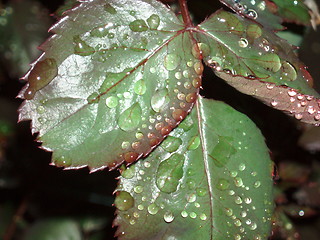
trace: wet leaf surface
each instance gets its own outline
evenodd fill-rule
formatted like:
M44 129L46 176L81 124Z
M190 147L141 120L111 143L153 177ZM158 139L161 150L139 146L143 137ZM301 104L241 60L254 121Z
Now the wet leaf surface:
M53 152L53 164L69 168L76 168L88 165L93 170L107 167L114 168L123 162L132 163L140 157L146 155L163 140L178 123L183 120L192 107L198 95L203 67L198 55L192 49L194 43L190 34L173 12L157 1L140 1L132 6L132 1L100 1L85 1L65 15L51 30L55 34L40 47L46 52L33 64L31 71L24 77L29 81L19 96L26 99L20 110L20 120L32 119L32 132L39 132L38 140L44 143L42 147Z
M200 98L198 103L191 113L170 135L157 149L146 158L122 171L116 197L117 217L114 224L118 226L117 234L120 239L217 239L266 239L269 234L270 227L269 223L273 208L272 197L271 162L263 138L253 123L245 116L223 103ZM179 140L183 144L176 145Z
M285 112L304 122L318 124L320 119L320 112L318 94L312 87L313 80L303 63L299 61L291 46L284 40L279 38L275 34L248 20L244 20L237 16L223 11L219 11L199 26L199 33L197 36L204 58L205 63L213 69L217 75L241 92L251 95L261 100L270 106Z

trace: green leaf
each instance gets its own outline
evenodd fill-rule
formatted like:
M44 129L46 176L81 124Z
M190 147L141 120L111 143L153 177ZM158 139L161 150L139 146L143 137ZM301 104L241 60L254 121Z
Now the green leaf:
M158 1L136 0L99 0L95 1L82 1L79 6L65 13L64 17L50 29L55 34L40 47L45 52L34 64L25 77L29 82L20 93L19 97L27 99L20 108L20 120L32 119L32 132L39 132L38 140L43 143L42 147L53 152L53 164L70 168L76 168L88 165L92 171L106 167L114 168L125 161L130 164L140 157L145 156L162 141L179 122L184 119L196 100L201 82L203 67L196 50L191 51L194 44L191 33L185 29L180 20L164 5Z
M319 95L311 86L313 81L304 64L300 62L293 50L292 46L282 39L281 39L273 33L250 21L229 13L223 11L219 11L199 26L197 38L205 63L213 69L217 75L225 80L231 85L246 94L256 97L272 107L284 111L300 120L308 123L319 124L320 116L320 108L318 104L318 99Z
M37 50L37 46L47 37L47 30L51 23L48 12L38 1L27 0L22 2L10 1L10 3L4 7L0 7L0 60L1 64L11 76L15 78L18 78L28 70L29 63L37 57L41 53Z
M232 239L267 239L271 228L270 223L273 207L271 171L272 167L268 151L260 132L252 122L245 116L223 103L199 98L198 103L191 113L170 135L166 140L145 159L138 162L122 171L116 197L117 216L114 222L118 227L116 234L120 240L139 239L174 239L178 240L211 239L219 240ZM179 139L181 144L174 148Z

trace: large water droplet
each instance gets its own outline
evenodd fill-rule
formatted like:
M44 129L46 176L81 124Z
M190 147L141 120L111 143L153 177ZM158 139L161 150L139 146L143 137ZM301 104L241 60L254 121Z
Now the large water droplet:
M160 89L162 90L157 90L153 96L152 95L151 101L151 105L152 109L156 112L160 112L167 106L170 101L170 99L168 95L168 90L166 89Z
M142 80L137 81L134 86L134 92L139 95L143 95L146 91L147 88L144 80L140 79Z
M288 81L292 81L296 80L297 76L297 72L294 66L288 62L283 62L282 65L281 69L282 71L281 76L283 80Z
M35 66L33 68L28 76L28 79L29 85L24 95L25 99L29 100L33 98L36 91L37 91L48 85L57 75L58 73L58 67L56 61L52 58L48 58L44 60L37 62Z
M118 124L121 129L125 131L131 131L137 128L140 123L141 119L142 111L140 106L139 103L136 103L122 113L120 115L118 120Z
M177 190L177 189L179 182L183 175L184 156L179 154L173 154L167 159L161 162L157 170L156 181L157 186L162 192L171 193Z
M242 48L246 48L249 44L248 40L244 38L241 38L238 42L239 46Z
M167 70L171 71L176 69L179 65L181 60L179 56L175 54L169 54L165 56L164 61L164 65Z
M149 205L147 209L150 214L153 215L157 214L159 210L159 206L155 203L153 203Z
M55 166L60 167L70 167L72 165L72 161L71 159L64 156L63 156L56 158L54 161Z
M200 140L199 136L195 136L191 138L188 144L188 145L187 149L190 150L194 150L198 148L200 144Z
M238 177L236 177L235 176L234 181L235 186L240 187L244 186L243 185L243 183L242 178Z
M134 177L135 175L135 165L130 165L132 166L125 168L127 167L123 166L124 169L121 172L121 176L127 179L130 179Z
M147 20L147 22L151 30L156 30L158 27L160 23L160 17L158 15L154 14L152 14Z
M179 138L174 137L172 136L168 136L163 142L161 145L162 148L168 152L175 152L179 148L182 143L182 140Z
M253 61L261 66L265 69L269 71L276 72L280 70L281 66L282 66L281 61L278 55L274 53L268 53L260 56L256 56L252 61Z
M164 218L165 222L170 223L174 220L174 216L172 212L171 211L167 211L164 215Z
M87 44L85 41L81 40L82 39L78 36L75 36L74 39L75 46L74 49L74 53L81 56L87 56L92 55L95 51L95 49Z
M225 190L229 188L230 184L228 180L224 179L219 179L217 185L216 184L217 189L221 190Z
M143 32L148 30L148 27L145 21L141 19L138 19L134 21L129 24L129 28L134 32Z
M106 99L106 104L109 108L113 108L117 107L119 102L118 98L114 96L111 96Z
M115 201L114 203L117 208L122 211L125 211L133 207L134 205L134 200L130 193L129 193L125 191L118 191L116 196Z

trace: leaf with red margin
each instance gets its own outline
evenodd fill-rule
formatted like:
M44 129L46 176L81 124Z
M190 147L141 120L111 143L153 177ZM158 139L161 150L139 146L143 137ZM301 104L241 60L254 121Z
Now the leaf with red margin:
M146 155L162 141L180 121L184 119L192 107L198 95L203 67L202 62L193 55L192 48L194 41L190 32L186 30L183 24L170 9L158 1L140 0L101 0L91 1L83 1L76 7L64 14L62 19L52 27L53 36L40 47L45 52L33 65L25 77L29 81L18 96L26 99L20 108L20 121L32 119L32 131L39 133L38 140L43 143L42 147L53 152L53 164L71 169L87 166L93 171L105 167L114 168L124 162L131 163Z

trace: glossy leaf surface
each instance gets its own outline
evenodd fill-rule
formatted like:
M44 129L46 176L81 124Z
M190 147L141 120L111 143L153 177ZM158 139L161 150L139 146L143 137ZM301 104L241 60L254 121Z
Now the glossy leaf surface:
M125 161L130 164L140 157L148 154L190 111L197 96L201 84L202 64L192 52L193 39L178 18L166 6L156 1L139 0L134 2L127 0L115 1L99 0L95 1L82 1L79 6L67 12L64 16L51 30L55 34L40 48L46 52L33 64L31 71L25 77L29 82L20 93L20 97L27 99L20 109L20 120L32 119L32 132L39 132L39 141L43 142L43 148L53 151L53 161L55 165L70 168L82 167L88 165L93 171L107 166L113 168Z
M318 93L311 87L313 80L303 64L298 59L291 46L285 40L281 39L273 33L248 20L244 20L238 16L223 11L219 11L199 26L199 34L197 34L197 39L204 58L205 63L213 69L217 75L225 80L231 85L240 91L258 98L267 104L277 109L282 110L302 121L315 124L318 124L320 119L320 109L318 103Z
M272 166L264 140L256 126L245 116L223 103L200 98L197 105L192 112L169 136L156 150L145 159L138 162L122 172L115 202L118 216L113 223L118 226L117 234L120 240L139 239L193 239L222 239L267 239L270 229L270 219L273 207L272 200L272 183L271 176Z

